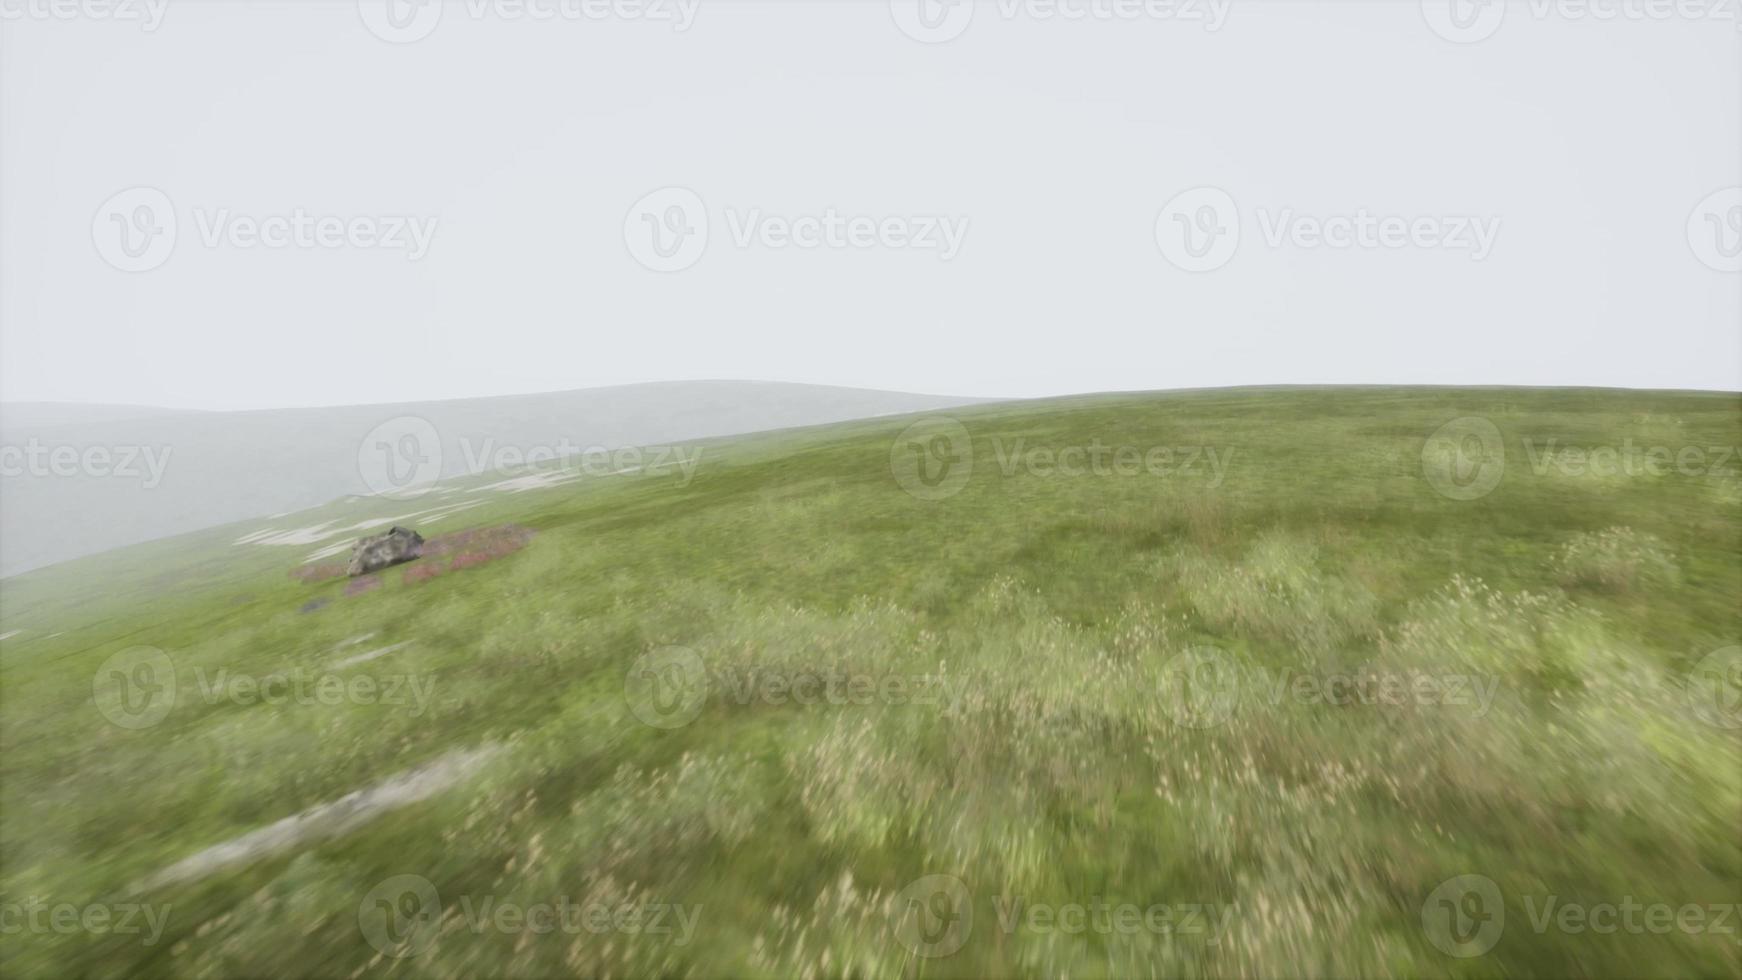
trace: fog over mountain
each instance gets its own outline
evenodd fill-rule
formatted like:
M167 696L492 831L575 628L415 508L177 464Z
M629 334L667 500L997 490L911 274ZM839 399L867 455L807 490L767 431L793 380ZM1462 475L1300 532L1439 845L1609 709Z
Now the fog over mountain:
M404 464L438 468L444 478L517 462L526 457L604 448L685 443L706 438L964 405L976 399L772 382L702 381L659 383L452 401L228 412L174 411L135 406L16 403L0 406L0 575L9 575L107 549L241 520L312 507L340 496L381 491L387 464L378 454L404 452Z

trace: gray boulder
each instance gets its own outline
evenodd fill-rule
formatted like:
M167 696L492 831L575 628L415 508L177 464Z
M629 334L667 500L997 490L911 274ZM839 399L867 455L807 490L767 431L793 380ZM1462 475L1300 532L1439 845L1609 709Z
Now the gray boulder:
M347 571L348 575L354 577L371 573L390 566L414 560L420 556L424 540L417 532L399 526L395 526L385 533L360 539L355 546Z

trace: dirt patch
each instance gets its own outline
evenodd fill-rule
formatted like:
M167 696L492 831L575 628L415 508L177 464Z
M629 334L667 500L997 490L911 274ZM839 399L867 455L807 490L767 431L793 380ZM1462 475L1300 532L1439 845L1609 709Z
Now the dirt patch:
M346 574L346 566L341 563L327 563L323 564L299 566L290 570L290 577L301 582L313 584L342 577Z

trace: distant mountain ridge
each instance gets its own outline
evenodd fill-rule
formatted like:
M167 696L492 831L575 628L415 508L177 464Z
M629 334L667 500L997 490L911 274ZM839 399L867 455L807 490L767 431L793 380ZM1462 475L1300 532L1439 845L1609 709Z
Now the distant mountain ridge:
M135 421L147 418L175 415L195 414L195 410L183 410L128 404L97 404L50 402L0 402L0 431L110 422Z
M662 382L559 392L397 404L219 412L160 409L141 406L20 403L0 405L0 449L5 455L0 480L0 577L85 555L235 521L314 507L340 496L378 491L358 459L365 439L385 425L390 433L410 425L439 439L440 450L423 456L439 459L441 476L459 475L489 451L654 445L977 404L980 399L772 382Z

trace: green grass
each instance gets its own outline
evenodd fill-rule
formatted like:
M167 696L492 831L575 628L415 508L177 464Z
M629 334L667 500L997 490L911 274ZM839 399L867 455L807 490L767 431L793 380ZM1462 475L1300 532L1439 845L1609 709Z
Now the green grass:
M1742 459L1723 472L1594 474L1529 454L1542 446L1742 446L1742 398L1719 394L1511 389L1271 389L1089 397L963 410L975 468L959 494L929 502L902 491L891 471L891 442L913 419L878 420L710 443L694 483L648 473L484 499L427 533L514 521L537 531L526 549L484 566L345 598L342 583L298 584L286 573L312 549L230 545L255 523L124 550L5 580L0 598L0 666L0 901L167 905L163 938L18 930L0 935L4 975L598 975L1736 976L1742 969L1738 931L1596 932L1533 925L1543 903L1715 905L1742 901L1742 735L1701 718L1688 675L1707 653L1742 642ZM500 745L482 771L443 792L331 837L195 881L137 893L134 885L177 860L454 752ZM337 674L428 683L428 704L262 704L203 698L198 678L324 670L348 653L408 640L412 645ZM570 902L699 907L690 940L613 932L535 935L466 928L465 906ZM1211 447L1234 456L1225 474L1066 476L999 467L1016 439L1025 446ZM1069 934L1000 921L1014 902L1229 908L1226 935L1153 929ZM1505 477L1486 497L1448 500L1423 479L1423 446L1441 425L1465 415L1491 419L1505 438ZM99 712L92 679L107 657L140 644L164 650L176 669L178 702L158 725L130 731ZM1423 904L1444 880L1469 873L1493 880L1505 904L1505 931L1485 956L1449 957L1424 927ZM386 958L365 938L358 907L376 884L401 873L428 879L445 913L415 956ZM1363 675L1467 681L1490 693L1485 705L1340 703L1274 693L1297 680ZM680 646L704 663L713 685L688 724L662 729L639 721L638 658ZM915 956L908 884L931 874L960 879L973 921L953 956ZM905 688L839 704L744 696L755 684L828 676ZM1237 683L1238 701L1207 700L1177 669L1194 649ZM427 507L362 500L272 523L281 527Z

